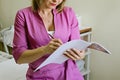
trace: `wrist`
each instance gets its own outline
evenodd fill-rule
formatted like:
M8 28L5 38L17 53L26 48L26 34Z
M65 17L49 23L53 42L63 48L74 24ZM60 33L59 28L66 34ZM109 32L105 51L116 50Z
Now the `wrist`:
M39 53L42 55L44 55L48 53L48 51L46 47L47 46L41 46L42 47L38 47L36 50L38 54Z

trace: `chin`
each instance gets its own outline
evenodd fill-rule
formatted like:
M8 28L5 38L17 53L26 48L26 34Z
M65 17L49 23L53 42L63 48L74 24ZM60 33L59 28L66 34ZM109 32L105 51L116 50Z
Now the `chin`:
M57 7L55 6L51 6L48 8L54 9Z

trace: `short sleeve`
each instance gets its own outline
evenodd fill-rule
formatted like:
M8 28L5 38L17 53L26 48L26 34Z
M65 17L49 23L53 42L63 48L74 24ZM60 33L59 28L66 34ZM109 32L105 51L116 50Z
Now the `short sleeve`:
M19 58L23 51L25 51L27 48L27 43L26 36L25 25L25 21L24 14L20 11L18 11L15 18L14 27L14 32L13 45L13 53L12 51L13 56L17 62L18 57Z

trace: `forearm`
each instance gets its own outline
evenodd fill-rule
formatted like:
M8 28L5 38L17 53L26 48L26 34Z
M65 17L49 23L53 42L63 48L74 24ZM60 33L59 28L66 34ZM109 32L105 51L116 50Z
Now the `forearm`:
M26 63L30 63L35 61L45 55L47 52L45 49L46 46L43 46L35 49L29 50L24 51L18 59L17 62L19 64Z
M49 54L54 52L56 49L62 45L62 41L59 39L53 39L46 45L35 49L29 50L24 51L20 57L18 58L17 63L19 64L26 63L30 63L35 61L45 55L49 53Z

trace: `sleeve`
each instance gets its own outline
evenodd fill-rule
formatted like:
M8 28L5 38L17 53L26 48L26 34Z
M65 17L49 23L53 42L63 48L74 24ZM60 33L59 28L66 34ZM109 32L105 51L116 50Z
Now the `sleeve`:
M69 14L70 20L71 32L70 36L70 40L79 39L80 39L80 33L78 23L78 21L76 17L75 13L71 7L70 9L70 13L69 11L70 16Z
M19 58L23 51L25 51L27 48L27 42L26 37L25 24L25 20L24 16L22 12L18 11L15 18L14 27L14 32L13 45L13 49L12 53L15 60L16 62L18 58Z

